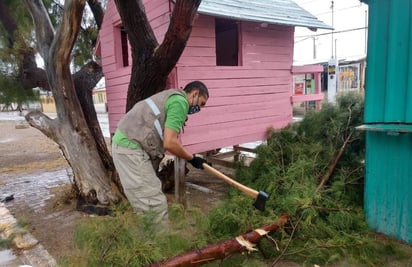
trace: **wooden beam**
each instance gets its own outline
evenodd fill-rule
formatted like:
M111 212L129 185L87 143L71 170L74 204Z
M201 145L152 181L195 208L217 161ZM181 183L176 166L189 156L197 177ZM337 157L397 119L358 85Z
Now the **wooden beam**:
M240 151L248 152L252 153L256 153L256 150L252 148L243 147L241 146L237 146L237 149Z
M218 157L211 156L204 158L210 163L220 165L226 167L233 168L234 166L234 165L233 161L226 160L217 158Z
M186 190L185 177L185 166L186 162L183 158L175 157L174 162L174 169L175 189L175 198L177 203L182 204L185 209L186 209L187 205Z
M231 168L233 168L235 163L239 162L240 158L241 152L244 152L255 153L255 149L244 147L238 145L234 145L232 151L229 151L210 155L206 154L203 155L206 160L211 163ZM233 157L233 160L229 159Z

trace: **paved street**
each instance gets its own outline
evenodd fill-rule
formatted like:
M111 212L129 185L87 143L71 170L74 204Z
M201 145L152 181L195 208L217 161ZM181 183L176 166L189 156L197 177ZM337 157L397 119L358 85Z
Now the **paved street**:
M24 122L25 120L24 116L19 114L19 112L0 112L0 121L9 121ZM109 128L108 118L108 114L106 113L99 113L97 114L100 126L105 137L110 137ZM56 118L56 114L50 114L46 114L46 115L52 118ZM28 112L23 112L24 115Z

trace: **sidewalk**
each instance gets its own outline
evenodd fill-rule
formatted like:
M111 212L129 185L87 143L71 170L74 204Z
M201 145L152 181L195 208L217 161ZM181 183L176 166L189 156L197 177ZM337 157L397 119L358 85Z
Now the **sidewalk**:
M19 267L23 266L42 267L48 267L57 266L56 262L43 246L39 243L37 239L26 230L18 225L18 222L5 206L3 203L0 203L0 239L11 239L13 245L20 253L19 255L15 255L12 250L9 249L0 251L0 267Z
M33 235L23 228L12 214L13 206L24 205L32 212L37 213L46 205L46 201L52 197L49 189L62 185L70 183L70 173L65 169L45 172L25 173L18 175L10 174L2 174L2 184L0 188L0 198L3 199L7 196L13 195L14 199L5 203L0 203L0 239L12 239L13 246L21 253L13 258L12 250L6 250L0 251L0 255L5 256L0 258L0 267L17 267L23 264L35 267L46 267L57 266L56 262Z

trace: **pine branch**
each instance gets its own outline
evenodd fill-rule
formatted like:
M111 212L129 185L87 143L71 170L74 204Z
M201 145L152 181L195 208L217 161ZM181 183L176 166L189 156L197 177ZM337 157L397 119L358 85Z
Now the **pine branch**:
M329 180L333 173L337 165L337 164L342 156L348 144L350 143L352 134L353 134L353 129L346 138L337 155L333 161L329 164L328 171L322 178L321 181L316 190L316 193L318 193L323 187L328 180Z
M328 211L338 211L336 212L343 211L354 211L353 209L349 208L330 208L318 206L310 205L307 206L313 208L317 210Z
M290 253L285 253L284 256L296 255L297 254L305 252L305 254L309 251L317 249L325 249L342 248L346 248L349 246L341 245L316 245L316 246L305 248L296 251L288 252ZM354 244L353 246L355 246Z
M303 215L301 215L298 220L295 226L293 226L293 229L289 238L288 242L285 247L282 251L280 255L276 258L274 262L272 262L271 267L274 267L285 254L291 242L295 232L297 228L297 227L301 221L303 217Z

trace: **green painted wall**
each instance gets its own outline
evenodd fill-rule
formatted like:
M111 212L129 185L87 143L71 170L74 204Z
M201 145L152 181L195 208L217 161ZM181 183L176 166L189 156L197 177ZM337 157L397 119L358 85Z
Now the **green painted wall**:
M366 135L366 170L365 209L368 222L371 228L405 241L412 243L412 135L411 131L412 117L412 0L368 0L369 12L368 47L365 98L365 123L372 126Z
M389 135L381 132L367 132L366 169L365 206L366 215L368 223L371 228L410 243L412 242L412 134Z

